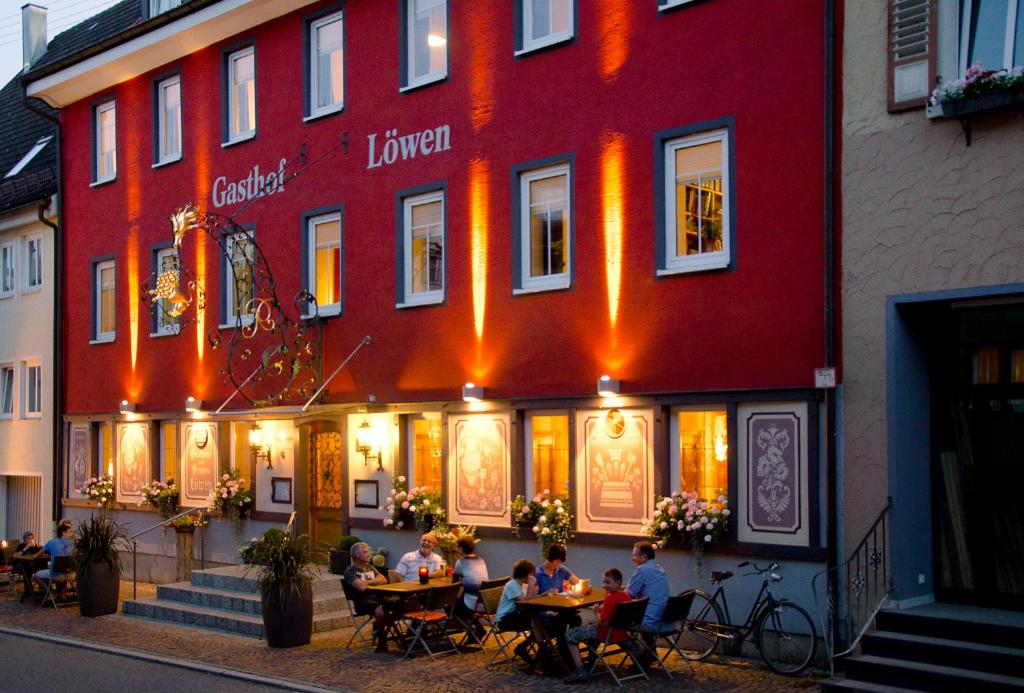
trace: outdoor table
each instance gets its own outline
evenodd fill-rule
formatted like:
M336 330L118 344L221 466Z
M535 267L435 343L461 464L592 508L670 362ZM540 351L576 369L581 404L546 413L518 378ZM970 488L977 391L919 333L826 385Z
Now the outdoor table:
M601 588L595 588L588 594L579 595L572 593L564 594L546 594L519 601L517 606L521 609L530 613L533 626L538 633L542 636L543 642L537 644L543 649L547 647L551 638L543 626L543 621L539 616L541 612L555 612L561 617L567 619L573 614L581 609L593 606L600 603L605 599L606 591ZM568 670L572 670L571 662L563 661ZM560 660L563 655L557 655Z
M388 629L392 631L392 626L398 619L403 609L411 599L422 599L432 587L446 586L453 584L450 577L431 578L426 584L421 584L418 580L397 582L378 585L367 585L367 591L377 597L381 606L387 614Z
M20 602L24 602L34 594L33 579L35 571L48 567L49 563L49 555L41 551L31 555L26 555L16 554L12 557L11 562L12 568L20 573L23 578L23 591Z

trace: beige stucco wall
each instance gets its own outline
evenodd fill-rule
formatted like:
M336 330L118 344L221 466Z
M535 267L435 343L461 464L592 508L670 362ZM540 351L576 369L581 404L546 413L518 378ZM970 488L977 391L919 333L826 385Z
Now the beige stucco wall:
M886 369L885 301L891 295L1024 282L1024 120L1019 112L986 113L975 119L970 148L957 120L928 120L922 108L894 115L886 111L886 3L875 0L847 0L844 17L842 152L842 312L844 380L842 441L844 461L844 507L846 547L851 549L884 505L887 492Z

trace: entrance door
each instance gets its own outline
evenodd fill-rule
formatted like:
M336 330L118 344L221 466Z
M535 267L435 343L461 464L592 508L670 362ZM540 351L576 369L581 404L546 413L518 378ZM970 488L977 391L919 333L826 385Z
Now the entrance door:
M935 457L933 461L933 505L937 566L936 596L944 600L1024 610L1024 411L1024 306L1018 304L954 310L957 333L934 361L933 434Z
M342 534L342 491L343 487L342 466L343 439L341 433L335 430L319 430L313 428L309 435L310 536L314 544L323 543L336 546Z

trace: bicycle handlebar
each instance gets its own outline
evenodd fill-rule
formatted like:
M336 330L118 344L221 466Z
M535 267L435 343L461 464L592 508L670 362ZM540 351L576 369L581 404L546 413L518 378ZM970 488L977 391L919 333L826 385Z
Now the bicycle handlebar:
M768 567L764 568L759 567L757 564L751 561L744 561L738 564L738 567L743 568L743 567L752 566L755 573L762 574L779 569L779 564L776 562L772 562Z

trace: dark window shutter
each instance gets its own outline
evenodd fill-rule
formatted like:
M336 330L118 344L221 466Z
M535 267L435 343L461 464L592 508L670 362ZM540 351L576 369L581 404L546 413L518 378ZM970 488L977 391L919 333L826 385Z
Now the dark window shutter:
M934 86L935 76L935 43L936 15L935 0L888 0L888 80L887 97L889 111L896 111L923 106Z

